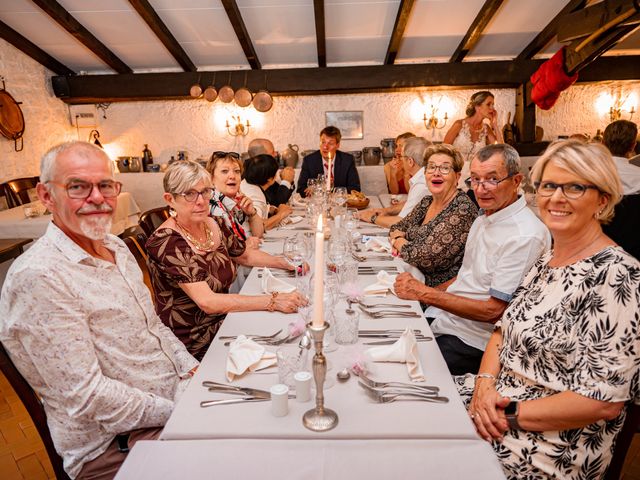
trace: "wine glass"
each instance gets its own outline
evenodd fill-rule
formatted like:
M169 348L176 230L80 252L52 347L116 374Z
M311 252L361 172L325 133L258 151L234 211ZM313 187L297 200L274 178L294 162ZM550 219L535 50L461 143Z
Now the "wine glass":
M283 255L291 264L295 266L296 286L301 291L304 289L302 279L305 275L304 269L302 268L305 262L308 261L310 254L310 246L307 237L299 234L297 235L285 238L283 246Z
M333 196L333 200L335 204L339 207L343 205L347 202L348 195L347 190L345 187L337 187L335 188L334 189Z

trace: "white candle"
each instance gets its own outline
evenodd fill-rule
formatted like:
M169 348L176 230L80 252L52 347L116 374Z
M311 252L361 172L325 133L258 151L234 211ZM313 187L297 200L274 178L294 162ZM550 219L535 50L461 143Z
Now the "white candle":
M331 190L331 184L332 164L332 158L330 153L329 152L328 161L328 168L326 182L326 187L328 192L332 191Z
M324 243L323 220L322 215L319 215L317 224L317 228L315 240L315 262L314 285L314 316L312 322L312 327L322 327L324 323L323 305L324 295L324 283L323 279L324 275Z

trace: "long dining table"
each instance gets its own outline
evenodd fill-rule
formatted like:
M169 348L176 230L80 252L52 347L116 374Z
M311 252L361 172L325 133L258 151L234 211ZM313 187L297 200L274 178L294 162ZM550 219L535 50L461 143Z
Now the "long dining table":
M325 406L337 412L340 421L334 429L320 433L305 429L302 420L304 412L314 407L315 396L304 403L289 399L289 413L282 418L271 415L270 401L201 407L200 401L235 397L210 391L202 385L203 380L228 383L225 370L229 347L218 337L245 334L270 334L281 328L285 330L298 317L277 312L236 312L228 314L188 387L178 401L162 433L160 442L139 442L116 478L267 478L333 479L386 478L395 475L404 478L443 478L503 479L503 473L490 445L478 438L435 341L418 342L417 347L426 382L439 387L441 395L450 398L448 403L406 401L378 404L368 397L355 376L343 383L335 381L337 371L352 364L370 346L362 344L372 339L360 338L356 345L343 345L326 352L329 368L327 375L329 385L325 390ZM426 336L433 336L417 302L406 302L389 293L385 298L365 297L367 301L409 305L416 317L373 318L360 311L360 329L418 329ZM377 380L410 382L405 363L370 363L370 376ZM282 252L284 238L311 228L305 222L282 227L267 233L263 249L275 254ZM277 367L260 372L248 373L234 380L231 384L267 390L278 381ZM403 270L402 261L367 252L359 252L368 259L358 264L374 271L382 268ZM240 293L248 295L261 294L261 268L253 268ZM357 281L362 288L376 281L375 273L361 271ZM380 235L384 229L362 223L359 228L363 234ZM334 306L337 318L345 311L346 303L342 300ZM266 346L267 350L275 351L277 347ZM294 282L293 278L283 277L285 281Z

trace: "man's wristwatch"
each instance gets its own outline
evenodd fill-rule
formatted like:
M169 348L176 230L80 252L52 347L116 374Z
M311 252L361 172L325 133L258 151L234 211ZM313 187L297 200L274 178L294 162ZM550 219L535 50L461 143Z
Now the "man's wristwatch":
M510 429L519 430L520 428L518 421L519 409L519 402L515 401L511 401L507 406L504 411L505 411L506 418Z
M370 221L373 224L375 224L376 220L379 215L376 213L375 213L371 216Z

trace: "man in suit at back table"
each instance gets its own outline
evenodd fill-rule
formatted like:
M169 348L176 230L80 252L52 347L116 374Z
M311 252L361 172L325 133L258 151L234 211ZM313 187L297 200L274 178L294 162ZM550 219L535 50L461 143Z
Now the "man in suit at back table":
M327 126L320 133L320 149L304 158L298 182L297 192L306 197L307 185L307 180L316 178L320 175L328 175L329 161L331 157L332 183L334 187L345 187L349 193L352 190L361 191L359 176L355 164L354 156L338 150L340 146L341 134L339 129L332 126Z

